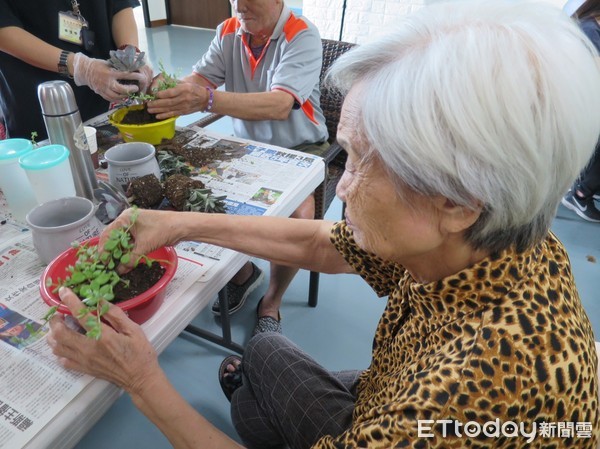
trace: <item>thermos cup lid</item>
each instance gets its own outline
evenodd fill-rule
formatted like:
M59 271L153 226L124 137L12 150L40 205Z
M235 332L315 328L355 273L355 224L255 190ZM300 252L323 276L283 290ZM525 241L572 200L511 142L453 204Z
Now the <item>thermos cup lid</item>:
M17 159L33 149L32 142L26 139L18 138L11 138L13 139L0 140L0 162L10 162L14 159Z
M20 166L27 170L40 170L50 168L57 165L69 157L70 152L65 146L57 144L42 147L24 155L19 160Z
M78 111L78 109L73 91L71 87L66 81L60 80L54 80L41 83L38 87L38 97L41 107L43 116L61 116L70 114Z

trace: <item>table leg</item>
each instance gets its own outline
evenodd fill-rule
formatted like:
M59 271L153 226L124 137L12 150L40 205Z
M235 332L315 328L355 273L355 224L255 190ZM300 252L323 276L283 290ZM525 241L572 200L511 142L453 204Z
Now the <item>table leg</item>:
M240 345L232 341L231 336L231 329L226 287L220 290L218 295L221 315L221 324L222 334L221 336L190 324L183 330L193 335L229 349L241 354L244 352L244 348Z

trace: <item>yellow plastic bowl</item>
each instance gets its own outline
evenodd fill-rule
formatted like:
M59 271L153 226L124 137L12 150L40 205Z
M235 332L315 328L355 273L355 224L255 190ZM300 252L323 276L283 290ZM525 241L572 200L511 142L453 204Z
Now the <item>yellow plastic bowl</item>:
M143 109L143 105L128 106L130 107L120 108L109 116L110 123L118 129L122 136L124 142L146 142L155 145L160 144L163 139L170 139L174 137L175 133L175 122L177 117L173 117L168 119L153 123L140 125L121 124L122 119L129 110Z

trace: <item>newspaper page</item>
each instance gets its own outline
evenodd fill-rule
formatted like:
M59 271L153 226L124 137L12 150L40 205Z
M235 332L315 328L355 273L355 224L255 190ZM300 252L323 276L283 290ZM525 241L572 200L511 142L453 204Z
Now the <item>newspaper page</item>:
M2 362L0 369L0 448L20 448L38 432L94 378L68 371L58 364L45 339L47 329L42 327L43 317L48 309L41 299L39 293L39 279L44 267L34 250L29 232L22 232L10 240L0 240L0 358Z
M46 341L47 327L43 327L43 318L49 308L42 300L39 293L39 279L45 267L39 260L32 243L31 234L23 224L12 220L9 214L3 216L2 212L7 210L0 192L0 216L5 223L0 226L0 361L0 449L11 449L24 446L92 381L92 377L64 369L57 361ZM167 289L165 304L175 301L200 277L210 268L197 261L184 257L178 259L178 270ZM143 324L142 328L159 318L157 314Z

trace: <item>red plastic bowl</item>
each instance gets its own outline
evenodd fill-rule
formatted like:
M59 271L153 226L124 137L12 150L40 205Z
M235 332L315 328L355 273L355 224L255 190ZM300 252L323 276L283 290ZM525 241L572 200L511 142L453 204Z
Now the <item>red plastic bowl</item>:
M159 308L163 302L168 284L174 276L177 268L178 261L176 251L173 247L163 247L152 252L148 256L154 259L158 259L166 271L158 282L151 288L145 292L128 300L115 304L126 312L134 322L141 324L148 320ZM51 291L52 287L46 287L46 279L51 278L54 282L59 278L63 279L70 274L67 270L68 266L74 265L77 260L76 249L71 247L52 260L43 273L40 280L40 292L43 300L50 306L58 306L58 311L64 314L70 314L68 308L62 304L57 293ZM95 237L82 243L93 246L98 244L99 237Z

